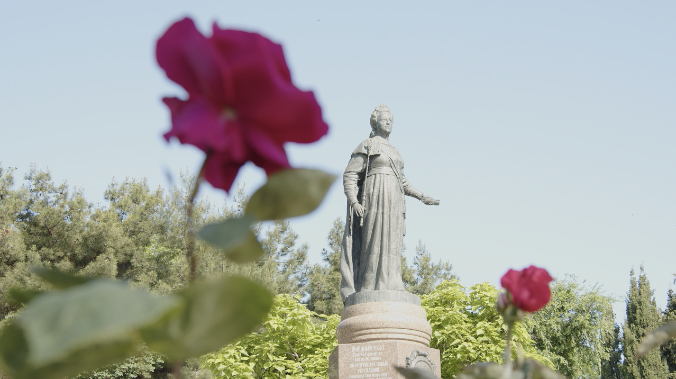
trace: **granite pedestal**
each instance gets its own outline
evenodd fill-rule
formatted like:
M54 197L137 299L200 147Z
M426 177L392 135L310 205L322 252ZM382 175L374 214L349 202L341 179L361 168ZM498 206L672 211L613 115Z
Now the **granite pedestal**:
M392 379L404 379L393 367L414 367L428 370L434 373L440 379L440 356L438 350L429 347L432 330L426 318L426 313L420 305L420 298L404 291L366 291L353 294L347 298L336 333L339 344L329 357L329 379L369 379L373 378Z

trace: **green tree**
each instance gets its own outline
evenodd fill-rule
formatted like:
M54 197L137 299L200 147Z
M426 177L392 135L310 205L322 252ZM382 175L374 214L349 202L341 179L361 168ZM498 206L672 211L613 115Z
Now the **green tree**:
M188 267L185 257L187 235L206 224L225 218L240 216L248 200L243 186L238 187L234 201L218 209L207 201L198 200L194 207L194 226L189 230L185 217L194 175L182 171L180 183L167 191L160 188L151 191L146 180L125 179L121 182L113 181L104 193L107 205L96 207L86 201L81 190L71 190L66 183L55 186L48 171L40 171L33 166L25 178L27 185L14 190L13 170L0 169L0 244L0 316L4 316L17 309L18 305L10 303L5 292L12 287L40 289L45 286L29 272L30 266L46 266L74 274L89 276L101 276L122 279L157 293L168 293L182 287L186 283ZM303 293L307 276L307 245L298 243L298 236L286 220L272 222L264 231L261 224L256 225L254 231L261 241L265 254L256 262L246 265L235 264L224 257L220 249L202 241L196 241L199 258L198 277L209 277L236 274L247 276L264 284L274 293Z
M661 347L662 356L666 362L668 366L670 378L676 378L676 340L672 340ZM663 316L664 323L676 321L676 294L671 288L668 292L667 303Z
M139 351L137 355L126 360L119 364L105 367L98 371L79 375L74 379L130 379L134 378L153 379L162 379L167 378L169 374L169 370L164 363L164 358L160 355L149 350L144 346L139 349Z
M622 348L621 341L622 337L620 333L620 325L615 324L612 338L604 341L605 348L609 351L609 355L608 359L604 360L601 365L601 379L625 379L625 374L623 370L622 359Z
M10 301L7 291L12 287L27 288L38 286L37 280L30 276L29 267L39 261L39 256L33 251L26 248L21 230L17 222L18 215L25 207L25 190L16 190L12 188L14 184L13 169L4 170L0 165L0 321L19 308L19 304Z
M448 262L442 262L440 259L438 263L433 262L431 256L422 240L418 240L413 261L413 266L411 270L412 279L406 289L413 294L423 295L431 293L438 284L445 280L459 279L456 275L452 273L452 265Z
M295 297L288 295L278 295L268 320L257 332L249 334L234 344L225 347L218 352L203 357L203 362L212 372L215 378L323 378L327 376L328 364L327 357L337 345L335 330L341 318L337 315L323 316L309 310ZM475 285L467 291L456 280L443 282L429 294L422 297L422 302L434 331L431 346L441 350L442 377L451 378L461 370L463 366L481 361L501 361L505 345L506 327L495 307L498 292L496 288L486 283ZM522 347L525 356L534 358L550 366L551 362L537 350L523 322L516 325L513 341Z
M308 296L307 305L309 309L315 312L328 315L335 314L339 314L343 307L340 291L341 274L340 273L340 255L342 243L344 227L344 223L340 217L333 221L332 227L328 234L327 239L329 246L329 250L325 249L322 250L322 258L325 265L314 264L309 271L309 279L307 285L307 292Z
M634 360L639 344L647 334L661 326L662 322L661 314L657 307L649 282L642 266L637 280L633 269L630 274L630 286L626 301L626 318L623 328L623 344L624 368L628 379L650 379L667 378L668 370L666 363L662 358L659 349L653 350L645 356L637 361Z
M199 275L205 277L228 275L239 275L247 277L264 285L274 294L303 294L308 276L307 252L309 246L305 243L299 243L299 236L285 219L271 222L264 230L264 225L259 223L254 226L254 233L261 243L264 253L257 261L245 264L235 263L225 258L220 249L202 241L197 241L197 251L199 255ZM215 210L210 206L205 206L196 229L206 224L229 218L241 216L249 199L246 193L244 185L239 185L236 189L232 203L219 210Z
M556 280L550 285L552 295L549 303L541 310L531 315L527 321L528 330L539 349L547 354L554 364L555 369L569 378L588 378L601 376L601 363L609 359L608 341L612 341L614 330L614 315L612 309L613 297L605 295L599 286L586 287L584 282L579 283L574 276L567 276Z
M429 294L422 296L422 303L433 330L433 334L430 346L440 350L442 378L451 378L460 372L465 365L481 362L502 362L507 328L495 307L498 291L495 287L487 283L483 283L472 286L468 291L455 280L444 281ZM524 323L517 323L513 331L513 343L522 347L525 357L531 357L551 367L552 363L536 347Z
M337 345L335 331L340 319L336 314L323 318L308 309L298 298L285 294L277 296L268 318L259 331L249 334L233 344L226 346L219 351L203 357L203 362L212 372L215 378L326 378L328 374L328 356Z
M273 227L269 229L265 237L261 242L266 255L264 262L270 262L276 266L270 287L274 293L281 294L301 294L305 287L308 269L307 260L308 244L304 243L297 247L298 235L291 227L289 222L285 220L274 221Z
M69 272L81 274L123 278L133 281L139 279L129 275L123 276L133 265L135 253L141 248L137 234L132 228L148 230L146 216L136 209L124 215L118 214L123 208L96 209L85 200L81 190L71 190L66 183L55 186L48 171L39 171L33 166L24 178L27 184L18 189L14 189L13 170L4 171L0 168L0 277L0 315L3 321L11 319L20 308L20 304L9 300L7 291L12 288L35 289L47 289L47 285L30 272L32 266L54 267ZM141 351L139 356L133 357L116 367L90 374L97 378L148 377L149 373L163 366L163 362L157 354ZM124 186L131 192L139 189L144 183L124 182ZM135 191L135 199L141 199L143 194ZM130 196L117 196L122 201L127 201Z
M126 179L123 183L113 182L106 191L105 196L109 206L95 207L86 201L81 190L71 190L66 183L55 186L48 171L40 171L33 166L25 177L26 186L15 189L11 170L0 172L0 226L2 236L0 244L0 319L11 319L21 305L10 300L6 293L10 288L47 289L47 285L30 272L30 267L39 266L56 268L70 273L87 276L101 276L127 280L134 285L159 293L169 292L181 287L184 282L185 255L181 252L183 236L172 235L172 221L180 220L181 209L172 205L169 200L178 190L173 188L168 197L160 188L151 192L146 182ZM143 350L138 355L122 363L88 375L93 378L117 378L148 377L168 371L159 355Z
M48 171L40 171L33 166L25 178L25 185L16 190L12 170L0 169L0 286L0 326L20 310L20 304L11 301L8 295L9 288L44 289L50 287L29 271L32 266L52 267L72 274L117 278L159 294L172 292L183 287L186 282L188 269L185 253L187 234L207 223L241 214L248 199L242 185L232 203L218 209L206 201L198 200L194 208L194 228L189 230L185 216L194 175L182 172L180 183L167 191L160 188L151 190L145 180L126 179L121 182L113 181L103 195L108 202L98 208L86 201L81 190L71 190L66 183L55 186ZM196 242L199 258L198 277L221 276L225 274L241 274L262 282L274 292L301 293L306 275L306 245L297 246L298 237L285 220L271 224L264 233L260 224L255 226L255 233L260 236L266 253L258 262L242 266L226 260L220 250L202 241ZM169 370L159 356L143 351L124 362L87 375L92 378L167 377ZM200 368L193 363L190 377L194 377Z
M187 271L187 262L185 258L184 205L175 201L176 197L180 196L186 189L175 187L166 192L162 189L151 190L144 179L139 181L127 178L123 183L112 182L103 196L110 202L107 208L96 209L93 216L98 222L95 243L104 249L109 246L116 246L111 252L117 260L117 277L128 280L137 285L161 293L167 293L182 287L186 281ZM198 203L197 214L203 211L203 204ZM112 244L113 239L117 241L117 245Z
M194 177L187 172L182 173L180 183L167 191L160 188L152 191L145 180L126 179L121 182L113 181L104 194L107 204L97 207L85 200L81 189L71 190L66 183L55 186L48 171L41 171L33 167L25 178L27 184L15 190L12 171L0 168L0 261L0 328L21 313L20 304L10 301L7 290L13 287L40 290L51 287L29 271L31 266L57 268L65 273L83 276L100 276L121 279L157 294L170 293L186 287L188 266L185 252L190 235L208 223L241 215L248 202L243 186L238 188L234 201L218 209L202 199L195 202L191 223L186 219ZM196 242L194 250L198 258L197 276L203 278L233 274L245 275L260 282L276 293L302 294L307 283L307 244L300 244L298 236L285 219L253 226L253 232L260 241L263 253L261 258L247 265L238 265L226 259L221 250L201 240ZM170 370L165 364L166 358L142 348L138 354L119 364L82 375L78 378L171 378ZM307 353L319 366L315 367L305 361L302 365L312 372L321 372L326 357L315 345ZM182 372L186 378L211 378L211 373L200 368L199 362L189 362ZM298 334L298 344L307 342L305 334ZM312 322L320 328L321 320L312 315ZM303 326L292 323L293 318L286 320L299 331ZM336 332L333 324L333 329L325 331L327 335Z

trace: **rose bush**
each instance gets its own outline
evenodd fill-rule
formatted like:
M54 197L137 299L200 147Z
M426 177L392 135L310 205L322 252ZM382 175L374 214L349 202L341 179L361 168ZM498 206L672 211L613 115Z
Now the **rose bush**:
M308 143L314 142L327 133L328 126L322 119L321 110L312 92L300 90L293 85L281 46L256 33L221 29L214 23L212 36L207 38L198 31L191 19L186 18L173 24L158 40L156 47L157 62L171 80L182 86L188 94L188 100L171 97L162 99L171 111L172 129L163 136L169 141L174 136L183 144L192 144L207 153L203 176L214 187L229 191L240 167L249 160L264 169L267 176L282 168L290 167L283 145L285 142Z
M510 269L501 279L501 284L508 292L507 300L521 310L528 312L535 312L542 308L549 302L551 295L550 289L548 284L553 280L546 270L532 265L520 271Z

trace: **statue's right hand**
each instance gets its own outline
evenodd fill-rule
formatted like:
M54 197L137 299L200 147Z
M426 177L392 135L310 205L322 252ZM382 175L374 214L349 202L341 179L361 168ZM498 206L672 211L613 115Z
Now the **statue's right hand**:
M353 208L356 213L359 217L363 217L364 215L365 209L361 204L357 203L356 202L353 206Z

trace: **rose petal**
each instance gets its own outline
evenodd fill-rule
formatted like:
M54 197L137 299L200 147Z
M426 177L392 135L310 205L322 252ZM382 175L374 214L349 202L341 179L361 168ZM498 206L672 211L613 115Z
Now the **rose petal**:
M227 129L223 131L227 137L228 145L227 152L233 162L242 162L243 165L248 159L249 150L246 134L245 136L244 127L240 121L236 120L230 120L227 125Z
M253 163L265 170L268 176L280 169L290 167L286 153L282 145L270 138L263 132L254 127L249 127L245 129L247 140L252 151L250 158Z
M237 162L233 161L227 152L216 152L211 154L208 158L204 168L204 178L215 188L224 189L227 193L230 190L240 168L245 163L241 161Z
M158 41L156 50L158 63L166 72L168 77L184 87L190 96L187 101L174 98L163 99L172 113L172 130L165 134L165 138L177 137L180 142L194 145L210 154L206 163L204 176L215 188L230 189L240 167L249 160L264 169L268 175L290 165L283 146L286 141L304 143L313 142L326 134L328 127L321 117L321 110L312 93L301 91L293 85L281 46L257 34L221 29L214 25L214 35L208 39L201 35L189 18L173 24Z
M172 124L172 129L164 135L168 142L171 137L177 137L181 143L194 145L204 151L223 151L229 146L228 136L225 132L227 120L221 117L220 110L216 108L209 102L205 100L193 100L185 101L175 98L164 98L163 100L167 105L171 112Z
M165 72L168 78L182 86L191 97L204 97L217 104L226 105L232 97L232 87L230 74L227 65L212 48L209 42L196 28L191 19L186 18L175 23L158 39L156 47L156 58L159 65Z
M286 82L292 83L290 71L286 63L281 45L273 42L257 33L253 33L237 30L219 28L215 22L212 26L212 35L211 40L219 51L228 57L242 55L262 56L271 60L276 69L276 73L280 75Z
M211 41L220 54L226 59L231 69L235 94L235 107L240 118L247 123L254 124L277 141L282 142L288 141L302 143L314 142L327 133L329 127L322 119L321 110L312 92L299 91L291 82L286 65L282 64L283 56L280 46L257 34L215 28Z
M512 300L515 306L527 312L534 312L545 306L550 301L551 293L548 283L553 280L546 270L531 266L521 271L517 271L510 269L501 279L501 285L509 291Z
M517 283L519 278L520 278L521 274L520 272L512 269L509 269L507 273L505 273L501 279L501 286L504 288L509 289L512 285L513 283Z

